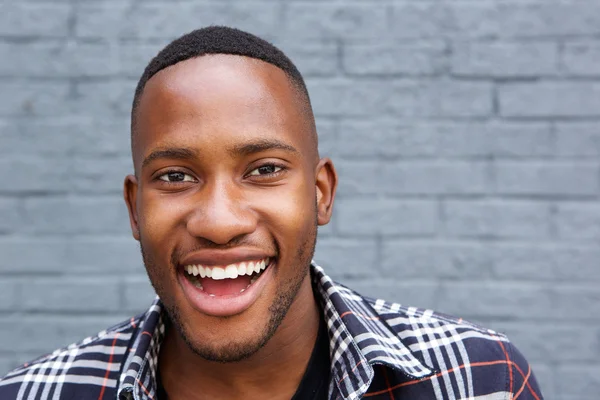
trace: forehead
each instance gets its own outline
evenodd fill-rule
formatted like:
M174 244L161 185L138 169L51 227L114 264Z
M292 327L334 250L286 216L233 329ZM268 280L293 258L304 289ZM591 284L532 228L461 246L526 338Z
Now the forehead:
M228 55L206 55L178 63L159 72L148 81L140 98L136 118L136 128L133 153L136 169L140 159L154 148L174 144L189 146L198 145L211 146L213 150L221 144L235 145L239 141L247 140L257 136L262 140L271 136L283 141L287 141L305 154L310 151L310 125L304 112L301 97L284 72L271 64L247 57Z

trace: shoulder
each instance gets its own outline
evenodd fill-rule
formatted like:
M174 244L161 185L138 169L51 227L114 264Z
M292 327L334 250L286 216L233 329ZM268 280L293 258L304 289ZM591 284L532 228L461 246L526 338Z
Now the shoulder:
M4 400L35 398L44 399L97 398L102 393L116 389L121 366L126 357L132 337L135 333L140 321L140 317L135 317L102 331L95 335L24 364L10 372L0 380L0 398Z
M381 319L385 322L401 341L420 360L434 370L436 375L449 375L464 374L476 387L476 393L493 393L501 390L514 395L518 393L522 399L542 399L541 393L529 363L506 335L465 320L430 310L404 306L379 300L365 298Z

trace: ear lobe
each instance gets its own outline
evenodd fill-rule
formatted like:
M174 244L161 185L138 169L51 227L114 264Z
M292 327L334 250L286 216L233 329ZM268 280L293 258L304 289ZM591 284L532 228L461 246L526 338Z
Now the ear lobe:
M135 239L139 241L140 239L138 220L137 209L137 195L138 185L137 178L133 175L127 175L124 181L124 199L128 210L132 234Z
M332 162L329 158L322 158L317 165L316 182L317 221L319 225L325 225L330 221L333 209L333 205L337 186L337 172L336 172Z

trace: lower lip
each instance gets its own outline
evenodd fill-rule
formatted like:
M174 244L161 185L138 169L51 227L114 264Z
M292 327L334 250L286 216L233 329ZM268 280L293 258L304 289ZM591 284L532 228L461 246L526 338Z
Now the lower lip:
M197 287L188 280L185 276L185 272L181 269L178 275L179 281L183 289L184 294L191 304L194 309L201 313L212 316L219 317L227 317L242 313L250 307L258 298L266 285L272 277L272 270L275 263L273 259L268 266L255 282L250 285L245 291L237 294L222 296L212 296L203 290Z

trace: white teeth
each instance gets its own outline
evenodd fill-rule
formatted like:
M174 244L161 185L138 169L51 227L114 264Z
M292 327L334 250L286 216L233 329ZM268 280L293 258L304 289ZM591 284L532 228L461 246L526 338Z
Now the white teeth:
M236 263L228 265L225 267L205 267L201 265L188 265L184 268L187 273L192 276L199 276L202 278L211 278L215 280L232 279L236 279L238 276L251 275L257 274L265 269L269 265L270 259L267 258L260 261L252 261ZM255 275L250 282L254 282L257 278Z
M238 270L235 265L228 265L225 270L225 277L231 279L236 279L238 276Z
M221 280L226 278L225 270L223 268L219 267L216 267L212 268L212 277L210 277L214 280Z
M237 268L238 274L238 275L242 276L246 274L247 270L246 264L245 262L241 262Z

